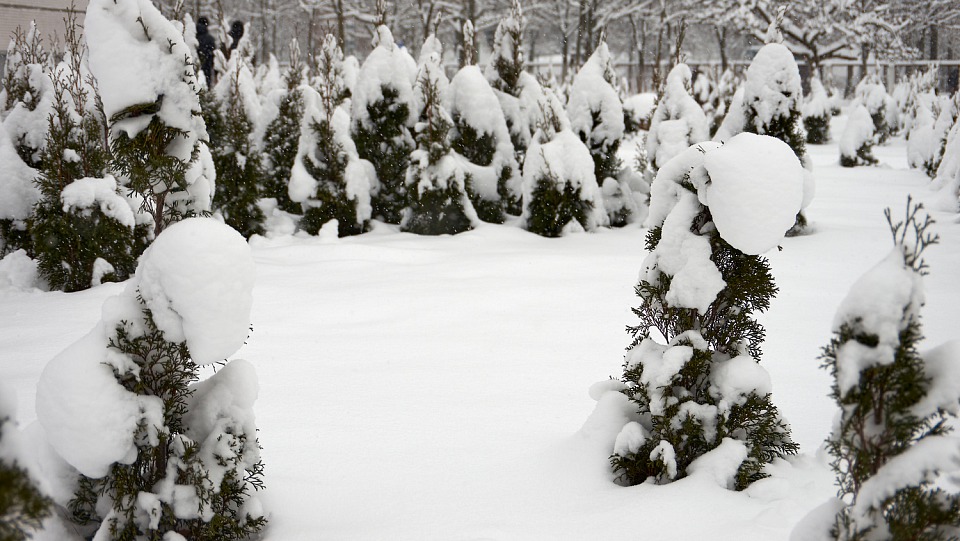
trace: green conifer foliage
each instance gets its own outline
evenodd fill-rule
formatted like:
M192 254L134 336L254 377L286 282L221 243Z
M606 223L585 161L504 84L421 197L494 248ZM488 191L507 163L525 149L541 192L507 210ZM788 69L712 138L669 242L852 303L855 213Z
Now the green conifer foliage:
M260 184L264 178L260 152L255 148L251 135L253 130L252 123L247 114L241 89L241 79L246 69L241 55L235 55L230 62L232 69L227 74L228 79L220 83L228 86L221 105L221 116L222 122L219 146L212 152L217 175L217 182L214 206L223 216L226 223L248 238L255 234L262 234L265 217L258 204L260 196Z
M379 189L374 195L372 202L374 217L393 224L400 224L407 201L405 189L405 177L411 154L415 146L408 125L415 116L409 102L412 96L409 80L401 77L395 72L404 61L403 54L395 44L392 35L386 26L379 26L375 40L376 46L361 67L360 81L366 77L377 78L380 88L374 99L367 100L367 94L353 96L353 113L352 134L359 157L372 163L379 181ZM391 79L378 79L382 71L391 71Z
M806 142L810 144L825 144L829 142L829 131L830 115L828 110L826 115L808 116L803 118L804 129L807 133Z
M68 291L82 290L104 281L123 281L133 272L147 232L142 228L135 231L135 220L126 200L119 196L116 181L105 177L110 156L105 143L105 120L95 106L98 99L94 88L84 81L82 67L85 51L77 31L75 15L71 14L66 26L67 53L64 60L51 76L53 83L53 111L49 117L47 139L42 155L40 175L36 182L42 195L28 224L40 273L53 288ZM64 198L67 187L93 192L93 198L80 202Z
M400 223L406 200L403 181L413 147L409 142L409 133L405 125L410 113L408 104L398 101L399 95L398 90L388 87L383 87L383 98L367 106L367 110L374 126L369 127L359 123L354 124L354 138L360 158L368 160L373 164L380 182L380 190L373 201L374 213L388 223Z
M134 436L138 449L137 459L131 464L115 463L105 477L97 479L81 476L77 492L69 507L75 521L81 524L102 523L99 528L109 531L109 539L120 541L162 538L165 532L177 532L191 540L244 540L261 531L266 524L266 518L248 516L241 508L252 490L262 488L263 463L258 461L250 470L245 470L242 463L248 435L224 435L223 448L230 449L219 458L227 472L219 482L212 478L209 468L201 461L200 444L188 437L184 421L193 391L189 386L198 380L198 367L193 362L185 342L173 343L164 338L162 331L158 330L149 309L143 306L144 333L132 333L130 324L118 326L109 345L111 349L133 360L140 371L115 374L119 382L131 393L159 398L163 404L164 427L140 426ZM171 474L175 479L175 484L189 487L202 507L196 511L200 515L205 508L213 513L209 518L180 518L168 504L158 505L159 517L154 517L156 527L143 528L141 494L155 491L162 481L169 482ZM107 517L98 516L96 502L104 498L114 503Z
M650 479L660 484L685 477L690 464L728 439L743 445L747 454L736 472L731 488L742 489L764 476L761 469L774 458L795 454L798 448L772 400L767 373L758 365L765 332L753 313L765 311L777 290L766 258L745 254L723 239L713 223L710 209L699 202L697 192L702 182L692 180L695 169L705 176L702 167L672 168L671 173L681 172L680 178L667 178L663 168L656 182L676 182L679 199L671 213L649 231L646 242L651 253L644 265L646 270L635 290L642 303L632 310L640 320L637 325L627 327L634 339L625 358L622 392L636 405L636 419L623 430L610 461L620 483L632 486ZM692 308L671 293L671 286L683 270L671 274L662 269L660 262L683 238L683 244L709 246L709 254L696 255L700 265L715 267L722 282L710 287L705 278L700 286L720 289L707 306ZM750 380L752 384L731 389L726 375L734 372ZM661 239L668 233L672 241L661 247ZM684 265L695 264L693 255Z
M300 228L312 235L316 235L324 224L333 219L338 220L338 236L346 236L360 234L367 230L367 221L358 218L357 200L348 195L346 174L350 160L349 152L338 139L334 119L338 109L347 97L347 91L343 76L343 54L334 35L328 34L325 38L320 53L317 57L317 75L315 80L318 90L320 113L310 120L309 127L314 137L306 139L315 142L303 158L303 166L317 184L316 191L303 205L303 217L300 222Z
M485 75L494 89L514 99L507 101L514 101L519 98L523 89L522 82L522 75L524 71L523 44L523 35L526 25L520 0L512 0L510 15L498 24L494 39L492 59L486 68ZM504 107L504 112L514 151L515 158L522 174L523 159L526 153L530 133L524 134L521 119L517 118ZM507 213L516 214L520 212L520 201L508 204ZM519 113L519 102L516 109Z
M299 132L304 108L302 92L299 88L303 81L303 66L300 60L300 48L295 38L290 45L290 64L284 76L286 89L280 102L278 116L267 128L264 140L264 177L263 196L275 198L280 209L292 213L301 213L300 206L291 201L288 192L288 185L291 170L295 161L298 149Z
M31 538L30 531L40 529L43 520L51 514L52 501L39 490L27 471L16 462L0 458L0 538L4 541L24 541ZM0 450L11 440L8 432L17 429L8 415L0 418ZM0 412L1 415L8 412Z
M922 278L927 272L922 253L939 239L929 231L933 221L908 199L905 222L893 223L889 209L885 211L895 246L891 254L861 279L841 306L834 335L820 357L823 366L835 377L830 395L840 407L841 417L827 443L844 505L835 522L832 534L837 540L900 539L934 540L955 538L960 527L960 494L947 491L936 483L940 471L953 470L957 456L955 439L948 437L958 410L958 396L935 390L941 383L927 372L931 361L917 351L922 335L919 310L922 304ZM860 285L883 277L884 290L864 289ZM877 309L876 296L891 301L887 306ZM939 363L954 364L957 358L943 358ZM866 295L870 302L860 304Z
M404 231L425 235L456 234L472 228L469 214L475 214L465 192L463 172L459 170L453 157L448 137L452 122L442 105L436 80L432 77L431 70L427 69L422 73L418 83L418 89L421 93L423 106L416 138L418 145L411 158L406 181L410 208L401 225Z
M527 207L528 216L526 224L526 229L534 233L547 237L561 237L565 225L574 221L583 224L588 222L588 216L593 210L593 203L581 198L581 186L575 186L565 182L552 170L546 169L537 180Z

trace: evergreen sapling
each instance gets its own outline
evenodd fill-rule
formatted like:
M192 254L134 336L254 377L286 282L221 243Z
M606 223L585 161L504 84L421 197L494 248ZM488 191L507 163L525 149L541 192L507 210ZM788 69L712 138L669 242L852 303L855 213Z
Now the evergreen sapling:
M99 97L85 66L85 51L77 31L75 16L71 14L66 22L66 54L51 76L54 98L40 174L36 181L42 195L29 222L34 251L40 273L53 288L70 292L85 289L105 281L121 281L132 275L147 232L143 226L138 229L131 204L119 194L119 188L113 176L106 173L109 161L109 152L105 144L105 120L97 105Z
M304 211L299 228L312 235L317 234L325 223L336 219L339 236L357 235L366 231L371 217L371 192L376 183L376 174L371 163L358 159L356 147L349 136L349 114L342 106L348 93L343 75L343 56L334 35L327 34L317 59L317 73L314 82L318 89L303 87L305 110L300 130L299 146L288 189L292 201L299 203Z
M930 230L933 223L920 206L908 199L905 220L894 224L889 209L885 211L895 245L890 254L856 282L840 307L834 321L834 335L821 356L822 365L834 378L831 394L842 412L827 443L839 488L839 511L826 538L840 540L895 539L952 539L960 535L960 495L947 490L938 481L941 475L955 470L960 460L960 447L950 425L960 411L960 393L956 385L960 348L955 341L923 354L917 349L922 338L920 310L924 302L922 279L927 272L923 251L940 240Z
M401 224L401 229L413 233L430 235L455 234L472 229L472 222L477 221L478 217L467 195L470 178L461 167L449 141L449 133L454 124L446 110L442 107L441 85L444 78L440 64L439 50L431 53L433 57L423 62L417 84L419 109L419 120L416 126L418 147L412 154L406 178L406 188L409 200L409 207ZM467 65L464 70L473 68Z
M263 196L275 199L279 208L284 211L299 214L301 210L299 205L290 200L288 186L292 168L296 158L298 149L299 133L304 111L303 95L300 87L304 80L304 67L301 62L299 45L295 38L290 44L290 64L284 75L286 85L281 94L277 116L267 127L264 139L264 173Z
M651 479L660 485L689 475L696 460L721 447L738 450L739 465L732 471L724 472L727 488L742 489L764 476L763 466L774 459L796 453L798 446L791 439L789 427L772 401L770 376L759 364L765 331L753 314L766 310L777 291L767 260L759 255L777 244L791 224L802 197L802 168L793 157L788 146L744 133L722 146L708 142L689 148L662 167L654 183L647 248L650 252L635 290L642 304L633 310L641 321L627 330L635 337L626 355L619 391L631 401L630 421L617 436L610 462L621 484L633 485ZM757 189L733 165L762 150L785 157L782 184ZM760 216L749 206L761 200L777 210ZM743 221L734 229L730 224L730 217ZM702 203L705 199L717 202L713 208Z

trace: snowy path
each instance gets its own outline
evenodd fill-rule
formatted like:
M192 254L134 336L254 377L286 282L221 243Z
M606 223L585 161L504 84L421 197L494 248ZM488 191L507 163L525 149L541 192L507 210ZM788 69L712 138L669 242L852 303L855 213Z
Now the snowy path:
M829 430L835 408L826 396L830 382L815 357L828 339L834 311L853 280L887 253L891 245L881 210L889 205L901 216L907 192L926 198L926 176L906 169L903 143L875 149L884 167L847 170L838 167L836 146L812 147L818 193L807 213L817 232L783 242L783 252L769 253L780 294L763 320L768 332L762 364L773 374L774 399L791 423L805 457L773 469L774 477L756 484L746 493L731 493L700 479L688 479L669 486L620 488L609 482L604 444L577 432L594 407L586 389L594 382L619 373L635 298L632 289L643 258L643 230L635 228L546 240L513 227L489 226L456 237L424 238L381 229L362 237L337 240L280 238L253 243L258 270L251 338L238 355L255 363L262 384L257 410L268 490L263 500L272 515L267 540L409 540L786 539L794 522L834 491L831 475L813 454ZM17 390L22 421L33 420L33 389L45 362L95 324L102 300L123 286L109 285L76 294L0 291L0 376ZM960 289L953 280L960 263L960 226L947 216L938 216L942 245L929 250L928 304L923 316L928 348L955 336Z

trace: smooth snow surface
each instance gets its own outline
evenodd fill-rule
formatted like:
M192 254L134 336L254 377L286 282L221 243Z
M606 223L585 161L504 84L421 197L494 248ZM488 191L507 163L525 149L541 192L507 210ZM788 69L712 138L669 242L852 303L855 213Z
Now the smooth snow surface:
M820 192L805 212L814 229L810 235L783 239L783 250L767 253L780 292L761 319L767 331L762 362L773 384L773 400L791 425L803 455L768 467L771 477L739 493L724 489L711 477L691 476L667 486L620 487L612 482L607 459L627 419L604 414L589 422L597 402L587 393L591 383L622 373L624 348L632 341L622 328L637 321L628 309L639 304L633 291L644 257L644 229L637 226L547 240L512 226L486 225L452 237L418 237L375 222L372 233L341 239L300 237L256 238L251 244L257 272L250 337L238 355L250 361L260 376L256 418L266 471L263 503L270 520L264 541L446 541L451 540L590 541L628 538L727 541L787 541L796 522L837 492L819 446L828 435L837 409L828 396L831 378L816 359L830 338L834 313L853 283L892 247L882 208L902 209L908 192L922 200L930 195L924 173L907 169L903 140L895 138L889 146L874 147L881 167L840 168L837 145L809 145ZM0 380L13 387L22 426L33 421L36 385L45 363L96 325L103 300L124 290L124 284L107 284L74 294L0 289ZM955 269L960 268L960 227L953 214L933 212L942 241L928 250L927 303L923 310L924 350L957 337L956 316L960 298ZM622 411L626 398L619 393L596 393L610 410Z

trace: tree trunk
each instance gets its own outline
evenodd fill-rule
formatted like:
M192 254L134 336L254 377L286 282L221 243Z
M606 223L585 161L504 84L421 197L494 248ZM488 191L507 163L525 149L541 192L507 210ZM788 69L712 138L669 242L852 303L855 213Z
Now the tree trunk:
M345 17L343 0L336 0L336 10L337 32L338 41L341 48L346 48L345 21Z
M930 27L929 54L929 60L937 60L939 57L939 27L935 25Z
M721 73L725 72L728 68L728 60L726 48L727 33L725 28L718 26L714 26L715 32L717 40L721 63Z

